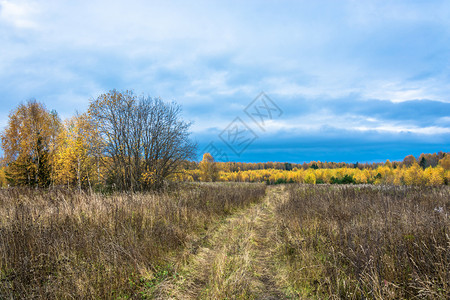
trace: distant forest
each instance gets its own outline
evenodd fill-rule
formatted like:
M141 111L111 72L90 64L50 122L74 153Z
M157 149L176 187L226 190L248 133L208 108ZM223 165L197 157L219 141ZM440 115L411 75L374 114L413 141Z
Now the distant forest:
M448 185L450 181L450 153L439 152L432 154L422 154L417 158L411 155L406 156L401 162L392 162L388 160L383 163L340 163L315 161L301 164L283 163L250 163L216 162L207 152L200 163L188 162L189 169L177 175L180 181L222 181L245 182L264 182L268 184L302 183L311 184L377 184L400 185L427 185L431 186Z
M301 163L279 162L263 162L255 163L233 162L216 162L220 169L227 170L232 172L254 170L263 170L268 169L285 170L289 171L296 168L305 170L310 168L315 169L328 169L347 168L370 169L375 169L381 166L389 165L394 168L405 166L410 167L413 163L417 163L424 169L428 167L436 167L443 158L450 154L449 152L441 152L431 154L423 153L417 157L410 155L406 156L402 161L392 161L388 160L385 162L367 162L363 163L357 162L353 163L339 162L328 162L314 161ZM198 169L200 163L193 161L188 163L188 169Z

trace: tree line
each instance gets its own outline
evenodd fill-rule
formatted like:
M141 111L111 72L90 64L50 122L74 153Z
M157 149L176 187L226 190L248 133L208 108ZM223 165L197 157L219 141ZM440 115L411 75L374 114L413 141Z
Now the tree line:
M1 134L1 145L4 151L3 166L5 179L10 186L28 186L37 187L64 186L90 189L97 187L106 187L115 189L136 191L161 188L168 177L179 171L183 162L194 159L196 152L196 145L190 138L190 123L181 119L181 107L174 102L168 102L148 96L138 96L131 91L122 91L112 90L91 100L87 111L62 122L56 111L49 111L44 104L32 100L20 105L10 113L7 126Z
M179 180L184 181L212 181L235 182L265 182L269 184L294 183L319 184L360 184L415 185L427 185L431 186L446 185L450 184L450 155L448 154L443 156L434 167L430 165L424 168L419 161L415 160L410 163L402 163L401 166L394 166L394 164L388 161L376 168L351 168L347 167L337 168L293 168L292 170L278 169L273 168L269 169L245 170L231 171L219 163L214 162L213 158L208 153L204 155L197 169L187 169L183 173L177 174Z
M353 163L341 162L329 162L313 161L301 163L277 162L262 162L256 163L234 162L215 162L215 164L220 171L232 172L256 170L266 170L270 169L291 171L289 170L300 169L306 170L309 169L335 169L342 168L369 169L374 170L381 166L388 166L394 168L400 168L404 166L409 167L416 163L423 169L430 167L436 167L442 159L450 154L445 152L440 151L437 153L423 153L417 157L410 155L406 156L402 161L393 161L387 160L384 162L361 163L357 162ZM201 168L201 162L191 161L187 165L187 170L195 170ZM213 160L212 156L211 158L207 158L207 160ZM210 156L212 154L204 153ZM204 156L202 160L206 160Z

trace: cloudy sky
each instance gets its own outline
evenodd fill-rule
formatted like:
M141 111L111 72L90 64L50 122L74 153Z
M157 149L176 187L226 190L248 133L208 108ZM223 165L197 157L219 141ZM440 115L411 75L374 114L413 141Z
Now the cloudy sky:
M300 162L314 160L356 162L398 160L409 154L418 155L423 152L450 151L450 1L184 1L56 1L0 0L0 127L6 127L9 113L20 103L32 98L44 103L48 109L55 109L63 119L87 109L90 100L111 89L130 89L136 92L178 102L183 108L183 117L194 122L192 132L201 152L206 148L234 161L283 161ZM238 133L247 130L247 137L236 139L232 132Z

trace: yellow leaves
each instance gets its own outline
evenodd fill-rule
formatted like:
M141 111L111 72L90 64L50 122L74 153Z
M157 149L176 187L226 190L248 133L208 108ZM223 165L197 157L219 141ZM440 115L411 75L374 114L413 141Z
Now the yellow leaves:
M446 155L446 156L442 158L439 162L439 164L444 170L449 171L450 169L450 155Z
M149 185L153 185L155 183L156 179L156 175L154 171L148 170L147 171L143 173L141 177L141 181L145 184Z
M404 183L407 185L419 185L423 184L423 171L421 167L416 163L418 162L414 162L405 172L404 177Z
M272 184L280 180L288 182L315 184L318 182L325 183L330 183L332 177L341 179L345 176L350 176L358 184L364 184L371 183L375 184L412 185L419 185L423 184L430 185L440 185L445 184L450 181L450 171L446 171L443 167L439 166L433 168L429 167L425 171L415 162L410 167L396 168L385 166L381 166L376 169L340 168L334 169L300 169L286 170L272 169L252 170L232 172L228 171L219 171L219 181L247 182L268 182ZM200 176L199 180L204 180L204 177ZM200 174L202 170L197 170Z
M314 171L311 171L307 173L305 177L305 183L310 184L316 184L316 177L314 173Z
M213 158L210 153L205 153L201 162L200 161L201 180L204 181L215 181L219 178L218 169L218 168Z
M60 129L60 121L55 111L49 112L44 105L33 100L23 104L19 105L16 110L10 113L7 128L1 133L2 146L5 157L5 162L13 184L18 185L30 185L47 186L53 178L54 157L57 146L56 140Z
M362 172L356 172L355 176L354 177L355 181L359 184L363 184L367 183L368 177L367 178L366 173Z
M385 162L385 166L389 168L392 168L392 164L389 159Z
M446 184L449 184L450 182L450 170L446 170L444 174L444 179Z
M7 186L7 182L6 177L5 170L2 166L0 169L0 187L5 187Z
M22 104L14 111L9 115L9 119L7 127L1 136L2 142L2 146L4 150L7 163L13 162L17 155L35 155L35 151L38 143L40 143L44 149L49 149L51 137L57 134L56 130L58 129L59 119L47 110L44 105L35 101L30 101L26 104Z
M57 184L75 184L77 181L82 184L91 179L98 178L98 174L94 174L98 171L95 165L95 158L91 153L91 148L98 143L96 133L95 129L87 114L83 114L75 116L70 119L65 121L63 128L59 136L60 146L56 154L56 180Z
M424 178L426 181L426 185L435 186L444 184L445 176L445 170L441 167L439 166L435 168L429 167L424 171Z

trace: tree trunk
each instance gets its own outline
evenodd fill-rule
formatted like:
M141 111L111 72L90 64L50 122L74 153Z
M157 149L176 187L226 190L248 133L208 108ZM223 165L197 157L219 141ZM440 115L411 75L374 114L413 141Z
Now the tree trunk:
M77 174L78 188L81 193L81 183L80 168L80 159L78 156L77 161Z

